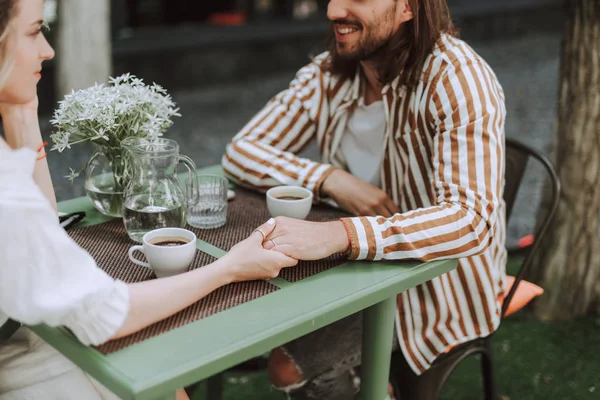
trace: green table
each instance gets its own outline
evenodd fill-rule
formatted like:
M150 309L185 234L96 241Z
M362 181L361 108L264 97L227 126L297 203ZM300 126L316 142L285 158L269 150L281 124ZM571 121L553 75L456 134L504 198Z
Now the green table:
M240 363L364 309L363 358L361 396L362 400L383 400L388 398L387 392L396 298L397 294L423 283L456 268L456 260L423 263L419 262L349 262L295 283L290 283L280 278L270 280L281 289L270 294L152 338L106 356L93 348L84 346L66 329L40 325L31 328L42 338L121 398L142 400L173 399L176 389L210 378ZM95 210L87 198L83 197L59 203L59 210L64 212L85 211L88 215L79 226L88 226L109 220ZM226 252L199 240L198 248L216 257L222 256ZM201 170L206 173L222 173L219 166Z

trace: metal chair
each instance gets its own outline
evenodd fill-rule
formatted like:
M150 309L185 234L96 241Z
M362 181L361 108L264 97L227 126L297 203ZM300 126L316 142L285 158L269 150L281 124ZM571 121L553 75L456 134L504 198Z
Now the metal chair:
M400 400L437 400L444 385L450 375L461 362L473 354L480 354L485 400L496 400L496 395L493 372L491 339L493 334L485 338L473 340L456 347L449 352L439 357L427 371L418 377L408 365L402 354L398 351L392 355L390 378L396 397ZM533 149L512 139L506 139L506 159L504 199L506 203L506 217L508 221L512 212L519 187L528 162L530 158L534 159L543 166L550 180L551 192L548 211L539 224L534 236L535 240L526 253L522 264L511 289L503 301L502 314L504 316L517 288L534 257L558 206L560 187L560 181L553 167L546 157Z

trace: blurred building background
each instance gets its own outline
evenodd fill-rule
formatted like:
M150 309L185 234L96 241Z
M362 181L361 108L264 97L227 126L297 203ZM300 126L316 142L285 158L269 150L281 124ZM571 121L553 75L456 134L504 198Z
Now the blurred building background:
M172 90L254 79L285 70L294 70L305 64L311 55L322 51L325 36L329 26L326 16L327 0L229 0L209 1L177 0L109 0L111 4L112 47L114 74L130 72L156 82ZM551 32L560 32L562 27L561 0L448 0L452 15L466 40L507 40ZM49 73L42 83L43 110L52 110L56 99L55 82ZM52 69L54 63L50 62L46 70ZM50 41L54 37L51 30Z
M286 87L297 69L306 64L312 56L322 51L329 25L325 15L328 0L230 0L208 1L186 0L111 0L111 16L113 75L129 72L150 82L155 81L168 89L181 109L182 117L177 119L167 135L179 141L185 153L200 167L218 163L228 141L273 95ZM506 92L508 115L506 136L518 138L547 153L555 131L556 102L563 17L561 0L448 0L453 17L464 39L484 57L496 72ZM72 185L63 176L67 174L69 166L78 167L90 156L91 150L81 146L49 157L58 199L63 200L84 194L81 180ZM516 207L524 213L509 230L509 243L530 232L538 202L541 184L533 174L530 178L526 205ZM40 86L40 108L44 132L50 134L49 118L59 99L52 71L56 64L52 61L45 66L46 72ZM305 156L319 158L314 148L309 148Z

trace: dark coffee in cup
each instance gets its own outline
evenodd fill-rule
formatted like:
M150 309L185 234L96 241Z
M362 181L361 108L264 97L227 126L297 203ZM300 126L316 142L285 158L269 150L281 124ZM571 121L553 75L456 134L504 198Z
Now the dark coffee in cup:
M128 251L128 257L131 262L141 267L148 268L154 272L157 278L161 278L186 272L193 261L197 250L196 244L197 238L195 234L188 230L180 228L160 228L149 231L142 238L142 245L133 245ZM147 261L143 261L133 256L136 251L141 252Z
M189 240L185 238L181 237L158 237L149 241L150 244L158 246L169 247L179 246L184 245L189 243Z
M281 200L289 200L287 201L301 200L305 198L306 197L292 196L277 196L274 198Z

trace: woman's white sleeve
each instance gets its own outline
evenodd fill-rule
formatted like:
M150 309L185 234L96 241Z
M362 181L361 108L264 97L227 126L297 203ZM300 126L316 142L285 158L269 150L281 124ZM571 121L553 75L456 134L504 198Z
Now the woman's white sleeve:
M114 336L126 319L129 308L129 292L126 283L115 280L98 268L92 257L72 240L60 225L55 213L30 175L4 177L0 171L0 310L13 319L28 325L45 324L52 326L64 326L70 329L83 344L90 345L101 344Z

